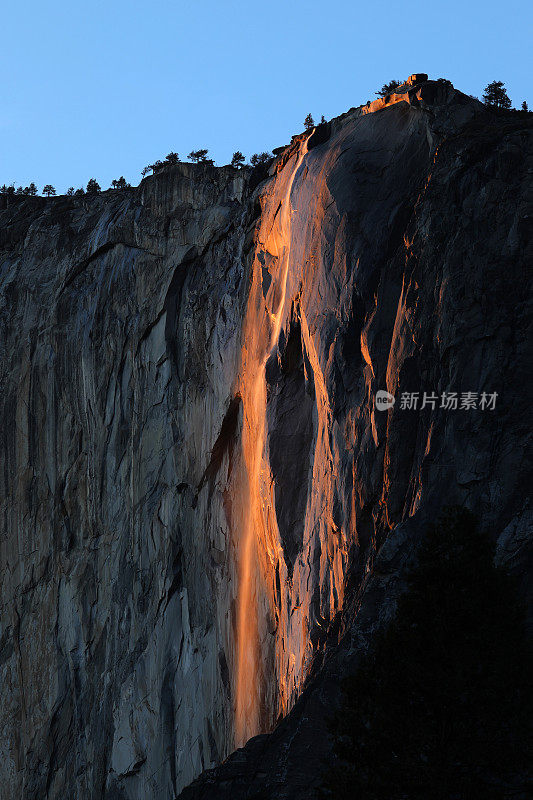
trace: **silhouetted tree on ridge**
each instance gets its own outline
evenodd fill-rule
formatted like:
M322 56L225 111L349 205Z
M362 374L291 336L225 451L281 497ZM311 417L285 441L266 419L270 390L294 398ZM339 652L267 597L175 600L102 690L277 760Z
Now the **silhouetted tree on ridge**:
M255 167L255 166L264 165L268 163L272 159L272 155L266 151L261 153L256 153L251 156L250 160L250 164Z
M483 95L483 100L486 105L491 108L506 109L511 109L511 101L507 94L504 83L501 81L494 81L488 84Z
M238 167L242 166L245 160L245 158L242 152L240 151L235 151L230 162L232 167Z
M377 96L384 97L394 92L394 90L400 86L401 82L398 80L392 79L392 80L384 84L379 91L375 93Z
M101 193L101 188L96 179L92 178L87 182L86 194L91 195L95 195Z
M200 149L195 151L191 151L188 156L190 160L197 163L204 162L208 161L207 157L208 149Z
M131 185L127 182L123 176L122 176L118 179L114 179L111 183L111 187L118 190L127 188L131 188Z

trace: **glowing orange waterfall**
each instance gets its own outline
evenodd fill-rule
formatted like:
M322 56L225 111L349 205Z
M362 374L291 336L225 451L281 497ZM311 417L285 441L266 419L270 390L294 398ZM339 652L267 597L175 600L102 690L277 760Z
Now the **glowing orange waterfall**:
M296 175L307 152L306 138L277 175L272 196L267 200L270 212L265 214L258 237L252 271L252 283L244 326L239 390L243 403L243 457L245 469L240 490L242 506L241 529L238 533L237 549L238 569L236 678L235 683L235 745L240 746L261 730L261 704L264 664L259 641L260 613L266 615L269 606L268 593L264 586L265 572L274 572L281 550L275 517L270 469L265 453L266 431L266 363L277 344L284 319L291 246L291 192ZM265 287L263 280L263 270L268 269L270 284Z

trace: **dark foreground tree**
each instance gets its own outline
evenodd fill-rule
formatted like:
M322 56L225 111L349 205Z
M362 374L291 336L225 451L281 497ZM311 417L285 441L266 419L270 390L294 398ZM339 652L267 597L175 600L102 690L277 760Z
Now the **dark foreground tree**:
M527 101L524 100L521 107L522 110L528 112L526 111L530 111L529 110L528 106Z
M484 103L491 108L496 108L507 109L511 108L511 101L508 96L503 82L499 81L493 81L486 86L483 98Z
M306 117L304 121L304 125L306 130L309 130L314 127L315 123L311 113L309 113Z
M100 193L101 188L97 181L93 177L88 181L86 189L86 193L90 195L95 195Z
M381 97L385 97L389 94L393 93L396 88L402 84L399 80L392 79L389 83L385 83L379 91L375 93L377 95Z
M75 192L75 188L71 186L67 190L67 196L74 196Z
M53 195L56 195L56 190L52 185L48 184L44 186L43 190L43 194L49 197Z
M231 166L234 167L238 167L242 166L245 160L245 158L242 152L240 151L235 151L233 154L231 161Z
M531 733L532 700L529 685L533 671L531 648L525 637L522 611L511 579L493 564L493 550L488 536L479 534L473 517L463 509L449 509L439 522L428 531L420 547L418 566L410 573L407 593L400 599L395 620L377 640L373 651L365 658L356 675L345 683L344 704L331 724L336 744L337 765L329 771L323 796L337 800L470 800L474 798L497 800L512 796L527 783L528 745Z

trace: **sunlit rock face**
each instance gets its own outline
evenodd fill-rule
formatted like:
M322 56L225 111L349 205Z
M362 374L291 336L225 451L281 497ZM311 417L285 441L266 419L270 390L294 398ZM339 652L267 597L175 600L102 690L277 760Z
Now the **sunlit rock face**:
M382 622L389 618L422 526L445 501L465 503L499 542L499 558L521 577L528 562L531 516L524 498L531 480L527 451L529 365L524 278L526 271L526 174L532 128L526 115L493 116L445 83L413 81L392 94L294 139L264 175L257 171L179 164L131 189L90 199L19 200L0 212L1 556L2 616L0 642L2 784L20 798L173 798L202 771L217 764L252 735L267 732L184 792L186 798L306 797L318 782L328 745L327 720L341 680ZM440 409L441 392L498 392L495 411ZM402 392L439 395L434 408L401 409ZM373 395L381 388L396 396L395 406L377 411Z

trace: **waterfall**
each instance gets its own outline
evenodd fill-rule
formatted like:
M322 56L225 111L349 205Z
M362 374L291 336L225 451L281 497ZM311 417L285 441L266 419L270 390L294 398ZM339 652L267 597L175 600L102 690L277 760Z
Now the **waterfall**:
M239 389L243 402L243 452L244 470L241 476L242 528L238 533L237 656L235 682L235 739L237 747L261 730L262 698L277 691L276 687L268 687L273 678L265 673L265 654L260 646L260 630L265 624L265 613L275 617L275 598L268 589L277 564L283 557L273 500L271 473L265 448L267 437L266 363L276 349L286 312L287 279L290 266L291 234L291 192L296 175L307 153L307 137L280 172L268 202L272 213L262 215L264 220L259 233L252 270L252 284L244 326Z

